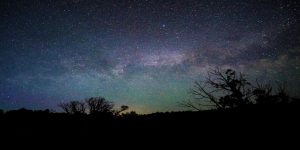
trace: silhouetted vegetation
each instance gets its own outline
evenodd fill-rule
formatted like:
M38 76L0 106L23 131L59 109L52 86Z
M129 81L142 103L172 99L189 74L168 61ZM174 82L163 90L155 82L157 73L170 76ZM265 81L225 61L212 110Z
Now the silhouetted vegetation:
M1 108L0 110L0 115L3 115L4 113L4 112Z
M123 113L122 112L122 117L129 117L138 116L138 114L134 111L129 111L131 112Z
M218 69L208 71L208 76L205 81L196 81L194 88L189 90L189 93L194 96L194 100L182 101L178 102L181 107L189 108L193 110L199 111L204 109L201 107L206 107L209 109L222 109L238 107L243 107L255 105L266 105L283 104L287 103L291 100L286 92L287 87L286 83L282 83L276 82L277 90L274 90L274 87L270 83L263 85L256 81L256 85L251 83L247 81L246 75L242 73L237 73L233 70L229 69L223 71L217 68Z
M85 114L85 112L86 106L84 102L74 101L69 101L71 102L67 102L58 104L58 106L62 108L66 113L71 114Z
M62 108L66 113L71 114L86 114L86 109L88 109L90 115L110 115L119 116L121 112L122 112L128 109L130 107L122 105L120 109L114 110L113 111L114 104L113 102L107 101L106 100L104 97L92 97L90 98L89 98L84 101L72 101L63 103L59 103L58 106Z
M194 111L168 112L160 112L149 114L140 115L133 111L127 112L117 117L112 115L93 115L85 114L77 115L65 113L54 113L47 110L39 110L35 111L24 109L7 111L0 119L1 121L2 136L26 137L28 138L33 136L37 137L46 136L58 137L69 139L78 139L79 137L90 138L104 138L108 141L118 135L131 135L131 138L137 137L154 136L159 135L165 137L169 136L176 137L183 137L198 134L205 136L213 135L215 136L222 135L226 132L231 135L240 131L247 135L252 134L257 134L261 130L270 130L276 128L276 133L280 133L281 129L290 130L294 129L297 121L297 117L299 113L299 102L298 105L294 104L278 105L277 107L267 108L257 107L247 108L237 107L229 109ZM282 122L285 125L278 124Z
M122 105L120 109L116 110L114 110L112 111L113 115L118 116L120 116L120 113L127 110L129 107L127 106Z
M103 115L103 113L107 114L112 112L112 108L114 107L114 103L112 102L106 101L105 98L101 97L95 98L91 97L91 98L85 100L86 104L87 103L89 111L90 111L90 114L98 114L102 113Z
M212 70L209 74L209 78L203 82L195 82L195 88L188 91L195 96L195 101L179 102L180 105L198 111L159 112L141 115L132 110L128 112L120 114L130 108L123 105L118 109L113 109L114 103L106 100L102 97L93 97L80 101L72 101L57 104L65 111L61 114L50 109L42 110L28 110L24 108L17 110L10 110L6 112L0 110L1 132L3 136L12 135L16 137L26 138L34 136L38 137L45 136L60 136L66 138L70 138L77 139L81 137L88 138L100 137L108 140L113 139L122 135L134 135L135 137L165 135L175 137L179 135L185 137L193 135L201 135L204 137L211 135L215 136L232 134L241 132L246 135L257 135L261 130L273 132L275 128L278 134L282 129L289 130L295 129L299 112L300 100L296 98L291 98L286 92L287 84L276 82L276 90L270 83L263 85L257 81L254 85L248 82L246 76L242 74L237 74L232 70L227 70L223 72L219 70ZM202 110L205 105L211 109ZM218 92L223 94L214 94Z

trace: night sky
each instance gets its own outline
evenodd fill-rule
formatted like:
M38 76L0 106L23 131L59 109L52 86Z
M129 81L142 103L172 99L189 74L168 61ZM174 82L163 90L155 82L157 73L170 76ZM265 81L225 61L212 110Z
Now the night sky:
M299 91L300 85L300 1L272 0L267 1L206 0L107 0L1 0L0 5L0 108L5 111L23 108L35 110L53 109L62 112L61 108L57 107L57 103L75 100L79 101L92 97L103 97L115 103L115 108L124 105L130 106L128 111L134 110L139 114L172 111L182 111L187 110L178 106L178 101L192 99L187 90L193 87L195 81L204 80L207 75L208 69L218 67L225 69L229 68L246 73L250 81L256 78L262 83L269 81L286 81L288 85L288 92L291 96L300 97Z

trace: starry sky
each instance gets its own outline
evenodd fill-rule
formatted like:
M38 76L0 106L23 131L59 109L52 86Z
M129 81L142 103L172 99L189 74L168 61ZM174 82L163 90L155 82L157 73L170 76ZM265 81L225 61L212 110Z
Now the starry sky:
M57 107L57 103L75 100L80 101L90 97L103 97L115 103L115 108L124 105L130 106L128 111L134 110L139 114L145 114L170 111L184 111L185 109L178 106L178 101L187 100L192 97L186 91L193 87L195 81L204 80L209 68L233 69L247 74L250 81L256 78L262 83L269 81L286 81L288 85L288 91L291 96L299 97L300 71L300 1L268 0L264 1L256 0L130 0L1 0L0 5L0 108L5 111L23 108L35 110L53 109L62 112L61 108Z

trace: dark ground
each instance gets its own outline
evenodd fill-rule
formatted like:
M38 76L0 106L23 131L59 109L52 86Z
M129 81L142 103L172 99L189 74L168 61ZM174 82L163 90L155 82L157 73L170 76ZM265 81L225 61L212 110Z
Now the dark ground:
M1 135L7 140L53 140L64 141L68 140L73 141L91 141L93 140L105 142L121 142L130 143L151 141L155 143L160 142L166 143L171 140L171 145L182 144L188 142L187 146L192 146L189 144L203 143L215 141L221 141L230 145L239 142L251 143L255 144L271 140L273 144L283 142L283 140L291 141L299 138L294 138L299 131L299 104L295 105L289 105L262 107L240 108L224 110L216 110L197 112L186 112L156 113L147 115L120 117L97 116L81 115L69 115L61 113L43 113L37 114L31 113L25 113L5 114L1 116ZM197 141L196 143L191 141Z

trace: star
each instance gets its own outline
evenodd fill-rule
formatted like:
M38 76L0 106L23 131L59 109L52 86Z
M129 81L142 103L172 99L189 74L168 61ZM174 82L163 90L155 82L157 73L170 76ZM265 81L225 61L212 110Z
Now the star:
M250 81L286 81L289 88L289 94L294 97L299 97L300 66L299 17L299 2L295 0L284 2L273 1L269 2L227 1L216 1L209 3L200 0L188 1L126 1L122 2L110 1L98 1L88 2L84 1L54 2L45 1L21 2L2 0L0 4L1 9L0 68L0 109L9 110L22 108L33 109L51 109L62 111L57 105L61 101L67 102L73 100L79 101L92 97L103 97L109 101L113 101L117 107L124 105L129 107L128 112L133 110L140 114L147 114L155 112L178 111L186 110L177 105L177 101L185 100L191 97L186 91L193 87L194 82L206 79L208 69L213 68L231 69L247 74Z

